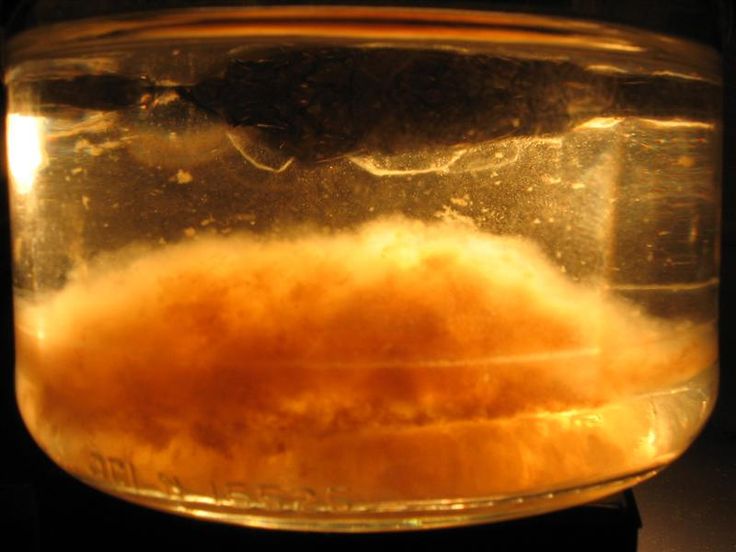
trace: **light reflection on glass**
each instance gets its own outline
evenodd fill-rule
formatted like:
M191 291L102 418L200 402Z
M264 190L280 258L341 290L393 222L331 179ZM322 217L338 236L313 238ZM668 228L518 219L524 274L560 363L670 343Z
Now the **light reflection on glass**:
M43 147L44 121L41 117L14 114L10 114L7 119L7 153L9 172L14 190L21 195L27 195L32 189L38 172L45 162L45 153Z

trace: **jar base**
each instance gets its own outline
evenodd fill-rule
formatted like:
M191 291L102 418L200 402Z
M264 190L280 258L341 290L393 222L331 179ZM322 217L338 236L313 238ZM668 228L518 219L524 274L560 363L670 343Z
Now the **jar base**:
M323 508L317 512L305 512L296 507L290 512L265 512L261 509L240 507L235 508L214 504L212 498L187 495L186 500L177 500L152 493L132 493L128 490L106 485L88 478L80 478L84 483L129 502L165 512L198 519L256 528L308 532L343 533L372 533L436 529L492 523L543 514L589 503L627 489L656 475L665 465L584 486L578 486L522 496L498 496L469 499L445 499L418 501L343 504L333 509Z

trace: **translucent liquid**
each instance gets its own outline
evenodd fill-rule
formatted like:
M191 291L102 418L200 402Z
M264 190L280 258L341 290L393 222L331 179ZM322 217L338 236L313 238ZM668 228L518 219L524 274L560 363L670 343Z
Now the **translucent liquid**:
M402 123L405 135L383 140L381 124L341 140L321 118L304 120L311 130L292 143L280 132L233 122L233 105L221 99L235 86L232 63L224 74L166 85L117 110L108 105L81 111L64 87L80 84L67 77L28 82L59 104L45 114L47 166L17 201L15 216L17 281L16 324L18 398L23 417L38 443L67 471L100 488L154 507L240 523L287 528L353 530L423 527L512 517L575 504L629 485L669 463L686 448L709 414L715 391L717 349L710 299L717 282L706 262L715 199L703 181L713 123L679 117L634 115L598 91L607 81L583 80L599 102L567 97L564 117L546 104L544 121L532 124L523 108L503 126L496 117L474 134L450 128L443 139L416 144L425 122ZM110 57L142 71L173 50L160 42L155 54L123 49ZM615 208L621 204L633 214L653 188L664 205L631 223ZM190 69L207 57L206 43L189 52ZM381 51L349 63L370 63L395 55ZM237 44L217 45L218 55L236 57ZM640 253L649 231L663 241ZM46 242L26 235L31 220ZM517 73L546 68L522 61ZM271 54L296 71L288 53ZM665 170L670 189L655 186Z

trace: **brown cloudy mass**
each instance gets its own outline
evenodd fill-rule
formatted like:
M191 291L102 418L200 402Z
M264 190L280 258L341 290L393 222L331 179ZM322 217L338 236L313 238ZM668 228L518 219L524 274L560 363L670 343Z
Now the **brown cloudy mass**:
M521 239L488 235L458 223L425 223L390 217L343 233L305 232L299 235L263 238L248 235L210 236L152 251L124 252L72 280L62 291L34 304L17 304L18 393L21 409L34 436L61 465L88 476L86 455L93 450L129 460L145 481L147 473L172 472L203 494L213 480L320 489L338 485L358 500L525 493L644 469L671 453L677 437L651 433L660 428L631 397L679 384L714 363L716 353L712 331L656 320L593 289L569 282L533 245Z

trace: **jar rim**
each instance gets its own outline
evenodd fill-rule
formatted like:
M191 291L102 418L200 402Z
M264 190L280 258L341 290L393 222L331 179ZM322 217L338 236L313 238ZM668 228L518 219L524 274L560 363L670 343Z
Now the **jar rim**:
M632 56L648 51L678 58L711 74L711 80L720 80L720 56L714 48L695 41L619 24L568 17L501 11L436 8L365 6L254 6L168 9L74 20L32 28L12 37L7 44L9 66L28 60L70 55L90 47L117 47L172 39L196 41L211 40L231 40L246 36L268 38L291 36L306 38L409 41L418 39L448 42L524 45L539 48L552 45L581 50Z

